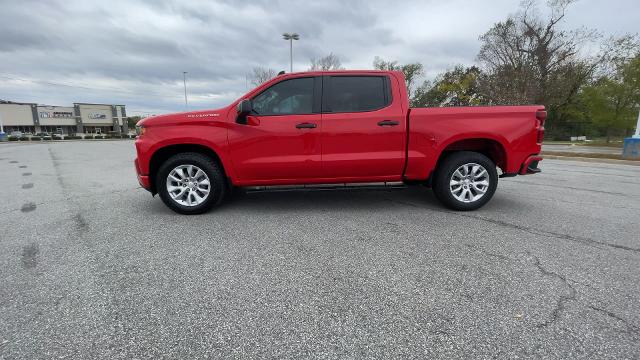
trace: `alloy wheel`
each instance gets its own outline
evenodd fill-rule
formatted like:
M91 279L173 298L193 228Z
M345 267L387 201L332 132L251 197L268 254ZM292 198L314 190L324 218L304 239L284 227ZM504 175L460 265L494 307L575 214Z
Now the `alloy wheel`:
M467 163L457 168L453 173L450 180L450 192L457 200L465 203L469 203L477 201L483 197L489 188L490 180L489 174L483 166L476 163Z
M211 190L211 186L209 178L203 170L194 165L179 165L172 170L167 177L166 182L166 188L168 193L173 200L180 205L192 207L202 204L208 197Z

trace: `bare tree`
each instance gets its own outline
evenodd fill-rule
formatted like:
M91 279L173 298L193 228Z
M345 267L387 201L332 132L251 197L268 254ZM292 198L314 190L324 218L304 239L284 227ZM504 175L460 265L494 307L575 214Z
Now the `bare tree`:
M383 59L378 56L375 56L373 63L374 70L375 69L379 70L400 71L402 66L398 65L398 61L387 61Z
M523 3L523 8L520 13L494 25L489 31L480 37L482 44L478 59L482 64L486 74L482 79L483 87L491 99L498 103L511 104L534 103L543 104L552 109L566 105L576 95L579 88L589 80L602 57L590 59L582 57L578 54L586 42L595 41L599 36L597 32L585 29L563 30L560 25L565 16L567 8L575 0L551 0L547 2L551 14L545 19L537 12L535 0L528 0Z
M397 61L387 61L377 56L374 58L373 65L374 69L381 70L398 71L402 71L404 75L408 94L410 98L412 97L414 84L419 77L423 75L424 71L423 65L420 63L411 63L403 65L399 65Z
M258 86L268 81L276 76L276 71L270 68L258 67L254 67L251 72L248 76L251 82L254 86Z
M339 70L345 70L342 66L341 61L337 55L331 53L323 57L317 58L310 58L311 64L309 71L318 71Z

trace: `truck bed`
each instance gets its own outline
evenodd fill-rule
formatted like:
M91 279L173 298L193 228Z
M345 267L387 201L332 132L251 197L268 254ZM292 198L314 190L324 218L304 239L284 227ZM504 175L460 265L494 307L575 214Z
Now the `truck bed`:
M540 152L542 145L537 143L536 129L540 126L536 116L537 111L544 111L544 107L533 105L526 106L489 106L467 107L411 108L408 117L407 165L405 172L405 179L418 179L428 177L424 169L434 169L441 152L455 150L457 146L469 149L469 144L485 149L489 147L501 160L497 165L506 173L518 173L524 161L530 156ZM477 141L474 145L474 139L484 139Z

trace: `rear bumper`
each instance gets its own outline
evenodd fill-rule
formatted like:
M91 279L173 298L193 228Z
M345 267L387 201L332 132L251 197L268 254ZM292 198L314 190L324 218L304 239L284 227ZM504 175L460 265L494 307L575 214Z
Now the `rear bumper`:
M519 175L524 175L535 174L541 172L541 170L538 166L540 161L544 160L541 156L537 155L532 155L527 158L523 163L520 168Z
M150 191L151 190L149 176L141 174L138 162L138 161L137 157L134 161L134 164L138 181L141 186L145 189Z

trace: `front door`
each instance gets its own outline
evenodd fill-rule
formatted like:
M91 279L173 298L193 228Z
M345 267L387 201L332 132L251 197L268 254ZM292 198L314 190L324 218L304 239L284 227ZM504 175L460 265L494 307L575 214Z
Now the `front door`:
M247 124L235 124L229 132L232 160L241 184L269 184L302 182L306 179L319 177L321 169L320 134L322 125L319 102L313 100L320 96L322 78L318 77L302 77L300 78L286 79L271 86L257 95L252 100L253 112L247 116Z
M399 91L391 91L397 87L390 86L392 79L383 75L371 76L324 76L322 108L323 112L322 157L322 167L323 177L339 178L349 180L367 179L371 181L394 181L400 179L404 165L406 122L402 108Z

